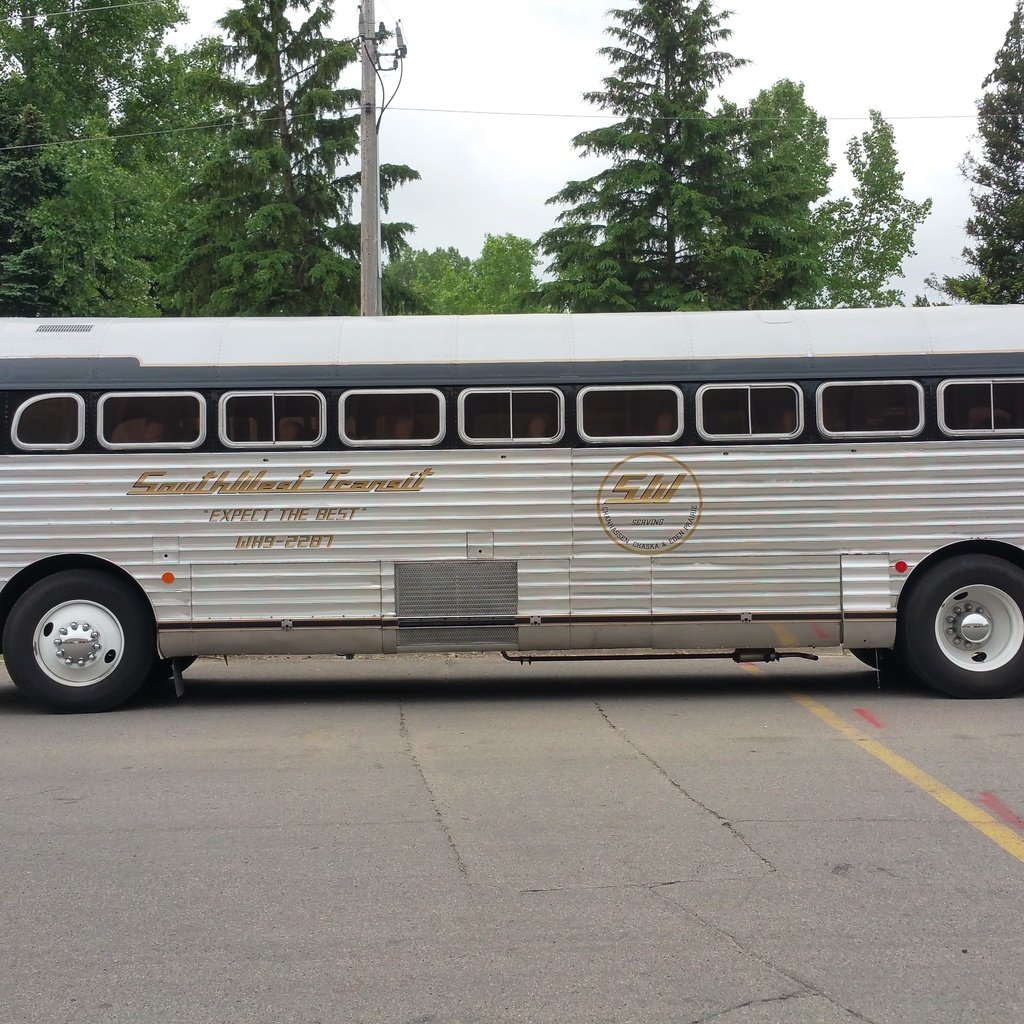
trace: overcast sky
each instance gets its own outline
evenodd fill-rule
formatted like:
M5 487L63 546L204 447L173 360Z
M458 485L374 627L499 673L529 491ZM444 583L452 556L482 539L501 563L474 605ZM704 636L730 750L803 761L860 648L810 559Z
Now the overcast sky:
M459 0L376 0L376 18L391 27L400 19L409 50L402 85L381 124L381 161L411 164L423 177L395 193L389 217L416 225L410 241L417 248L455 247L468 256L477 256L486 235L510 232L534 239L552 225L556 210L545 202L569 180L592 175L601 165L582 160L570 143L575 134L601 123L581 93L598 88L609 68L596 52L606 42L607 8L629 6L628 0L518 0L510 4ZM933 213L917 234L918 254L904 266L907 300L924 291L925 275L962 272L963 224L971 211L967 184L958 170L963 156L976 142L975 104L1008 28L1015 0L979 0L955 10L934 0L861 0L856 4L827 3L822 0L734 0L729 4L730 52L752 62L724 83L722 94L742 104L784 76L803 83L808 103L829 121L836 193L850 187L843 154L848 138L866 129L868 109L878 108L894 125L907 196L917 200L933 198ZM184 0L192 21L178 41L217 33L216 22L231 5L227 0ZM335 36L345 39L357 34L357 3L336 1ZM398 83L398 72L383 74L389 95ZM359 85L355 67L350 85Z

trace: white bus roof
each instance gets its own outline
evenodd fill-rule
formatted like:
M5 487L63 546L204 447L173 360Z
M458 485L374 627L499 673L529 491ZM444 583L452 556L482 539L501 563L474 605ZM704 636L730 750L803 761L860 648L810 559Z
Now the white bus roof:
M130 358L143 366L268 367L315 365L417 365L561 363L575 365L611 361L740 360L888 356L940 356L946 354L1006 353L1024 350L1024 306L955 306L910 309L592 314L542 314L457 317L301 318L0 319L0 360Z

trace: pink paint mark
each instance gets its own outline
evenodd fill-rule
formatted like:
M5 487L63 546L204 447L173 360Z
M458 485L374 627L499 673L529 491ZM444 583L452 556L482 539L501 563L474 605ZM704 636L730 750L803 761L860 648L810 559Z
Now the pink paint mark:
M830 634L825 631L821 626L816 623L812 623L812 628L814 632L819 638L823 639L827 639Z
M853 710L866 721L875 728L882 729L883 726L879 719L874 716L871 712L863 708L854 708Z
M979 801L995 814L1012 827L1020 831L1024 831L1024 821L1010 808L1006 805L992 792L982 792L979 797Z

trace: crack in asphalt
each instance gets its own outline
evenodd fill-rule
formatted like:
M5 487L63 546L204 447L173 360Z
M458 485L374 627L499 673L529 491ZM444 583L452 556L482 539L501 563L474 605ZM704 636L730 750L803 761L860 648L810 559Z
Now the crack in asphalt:
M446 839L458 870L464 881L468 882L468 869L455 841L453 834L445 819L435 794L428 780L422 765L413 748L403 705L398 703L400 735L405 745L406 752L412 761L427 793L434 816Z
M769 860L754 848L744 835L736 828L734 823L714 809L701 801L690 793L670 775L668 771L649 754L640 747L627 733L613 722L607 712L598 702L594 700L594 705L609 727L636 753L647 761L674 788L690 802L715 818L756 857L773 873L777 870Z
M663 899L681 912L730 942L739 953L799 987L797 991L778 997L749 1001L692 1021L689 1024L703 1024L727 1013L736 1011L750 1005L783 1001L798 997L817 996L864 1024L877 1024L877 1022L845 1005L829 993L808 979L782 967L771 959L749 948L735 935L692 909L682 904L663 891L664 887L649 887L650 894L655 898Z
M790 1001L798 999L812 998L818 994L802 988L796 991L777 996L760 999L754 999L714 1012L702 1017L692 1019L688 1024L705 1024L746 1008Z

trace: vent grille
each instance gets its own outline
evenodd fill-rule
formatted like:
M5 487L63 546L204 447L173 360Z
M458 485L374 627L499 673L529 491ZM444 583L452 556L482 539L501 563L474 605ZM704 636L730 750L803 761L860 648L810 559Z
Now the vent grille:
M441 651L465 650L469 651L518 649L518 630L516 626L432 626L428 627L400 627L396 634L396 646L398 650Z
M70 323L61 323L59 324L41 324L37 326L36 333L87 333L92 331L94 325L90 324Z
M396 614L400 618L436 618L507 617L516 615L518 608L518 563L513 561L476 560L470 561L448 560L395 563Z

